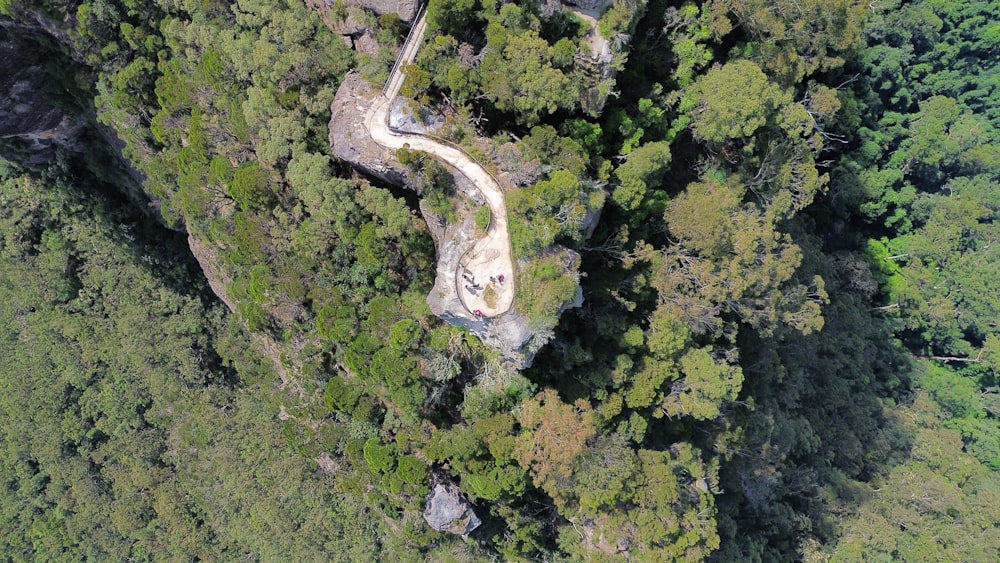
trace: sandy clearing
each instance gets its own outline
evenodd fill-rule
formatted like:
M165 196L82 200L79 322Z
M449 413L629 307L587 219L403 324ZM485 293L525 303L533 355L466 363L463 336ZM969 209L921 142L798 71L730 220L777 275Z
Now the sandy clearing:
M571 13L587 23L591 27L583 38L590 51L592 56L596 59L610 54L610 45L608 39L603 37L599 30L598 20L607 8L605 7L597 9L587 9L577 6L567 6Z

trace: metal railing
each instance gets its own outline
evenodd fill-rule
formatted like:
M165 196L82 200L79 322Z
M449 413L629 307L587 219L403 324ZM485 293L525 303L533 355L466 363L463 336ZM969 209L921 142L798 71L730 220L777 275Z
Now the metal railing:
M426 8L426 4L422 3L415 16L411 27L404 42L401 47L393 66L383 87L383 94L388 95L389 84L393 81L394 76L398 71L405 57L409 45L415 36L417 30L421 25Z

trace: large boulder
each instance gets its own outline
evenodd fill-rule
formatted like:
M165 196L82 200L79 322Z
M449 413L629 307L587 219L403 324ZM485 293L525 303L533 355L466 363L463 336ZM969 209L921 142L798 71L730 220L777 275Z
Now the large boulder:
M381 15L389 13L394 13L398 14L401 20L408 23L412 23L415 17L419 4L419 0L346 0L349 6L355 6L372 11L377 14Z
M438 483L428 497L423 515L428 524L437 531L466 536L482 523L458 488L449 483Z
M396 160L395 152L378 145L371 137L364 123L365 117L370 108L381 99L379 91L373 88L356 72L352 71L347 74L339 88L331 105L331 119L329 129L329 139L332 152L336 158L349 163L361 172L398 186L408 186L407 178L408 170Z
M375 13L379 15L390 13L394 13L398 14L401 20L408 23L412 23L419 5L419 0L345 0L346 6L361 8ZM314 9L319 10L321 14L329 13L336 0L306 0L307 4Z

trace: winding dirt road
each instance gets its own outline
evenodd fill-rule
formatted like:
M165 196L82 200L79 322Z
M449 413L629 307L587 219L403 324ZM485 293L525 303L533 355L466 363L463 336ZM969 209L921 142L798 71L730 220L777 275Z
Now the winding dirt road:
M469 315L474 317L477 310L486 318L498 316L508 311L513 304L515 292L515 273L512 259L505 201L502 189L490 173L461 150L420 135L394 131L388 125L388 111L403 82L403 68L414 59L426 28L425 18L421 16L415 24L393 73L390 77L383 92L367 112L364 122L367 131L375 142L384 147L395 150L404 146L429 153L472 181L483 195L492 214L490 225L485 234L460 259L454 286ZM489 280L501 276L505 278L503 282Z

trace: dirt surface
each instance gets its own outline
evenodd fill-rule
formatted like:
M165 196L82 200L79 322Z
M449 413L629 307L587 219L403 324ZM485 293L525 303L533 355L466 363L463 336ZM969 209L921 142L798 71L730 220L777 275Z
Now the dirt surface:
M607 8L603 6L596 8L586 8L574 6L569 8L574 15L583 20L591 27L583 39L585 43L588 47L594 59L600 59L610 57L610 45L608 39L603 37L599 31L598 20Z

